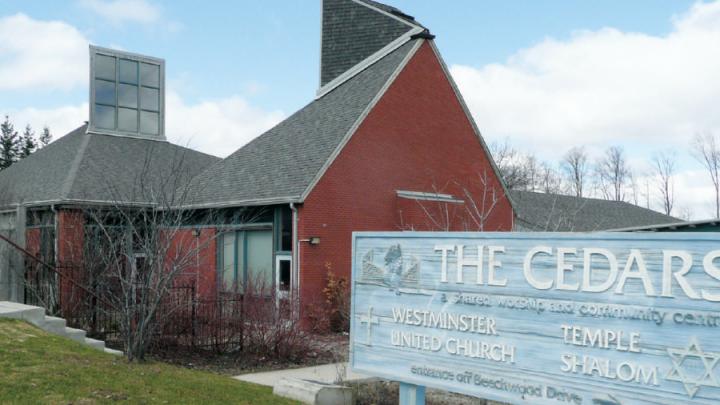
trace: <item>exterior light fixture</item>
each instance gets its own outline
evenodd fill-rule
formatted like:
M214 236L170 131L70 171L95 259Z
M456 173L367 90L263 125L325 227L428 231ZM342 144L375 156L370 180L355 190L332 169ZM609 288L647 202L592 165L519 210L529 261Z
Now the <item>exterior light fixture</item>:
M201 233L200 229L195 228L195 229L192 230L192 235L195 237L199 237Z
M311 237L307 239L302 239L298 241L301 242L306 242L310 244L311 245L319 245L320 243L320 237Z

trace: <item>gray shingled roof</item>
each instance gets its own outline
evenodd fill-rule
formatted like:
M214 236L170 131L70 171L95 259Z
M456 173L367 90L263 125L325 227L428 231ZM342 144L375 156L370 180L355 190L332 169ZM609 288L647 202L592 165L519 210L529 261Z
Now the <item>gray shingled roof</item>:
M400 17L406 23L381 13L369 7L350 0L323 0L323 7L321 65L321 86L325 85L414 28L411 24L420 26L407 18L400 16L399 10L376 2L364 0L365 3Z
M401 10L395 7L388 5L372 0L358 0L360 1L394 15L410 23L418 26L423 27L420 23L416 21L414 17L409 15L405 13Z
M628 203L590 198L580 198L571 196L512 190L510 194L513 201L516 218L516 231L585 232L607 230L629 227L671 223L681 221L676 218Z
M161 185L175 189L178 181L187 180L221 159L166 142L87 133L85 124L37 152L0 172L0 207L6 207L21 203L88 201L112 202L121 200L138 203L149 203L150 198L139 191L141 184L147 185L144 190L152 189L159 190Z
M298 201L347 134L408 54L416 41L412 40L405 44L319 99L314 101L224 160L215 164L193 180L193 205L203 206L235 205L269 201L280 202Z

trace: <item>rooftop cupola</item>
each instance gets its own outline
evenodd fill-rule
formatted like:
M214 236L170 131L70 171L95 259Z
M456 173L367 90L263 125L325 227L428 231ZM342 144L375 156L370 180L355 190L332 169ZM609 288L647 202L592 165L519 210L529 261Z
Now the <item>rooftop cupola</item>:
M164 125L165 113L164 109L165 71L165 61L162 59L90 45L90 107L88 132L160 140L165 140Z

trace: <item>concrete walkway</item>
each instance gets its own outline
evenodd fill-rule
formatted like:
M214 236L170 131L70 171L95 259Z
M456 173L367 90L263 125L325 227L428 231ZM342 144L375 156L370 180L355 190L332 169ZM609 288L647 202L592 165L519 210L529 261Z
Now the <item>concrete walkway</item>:
M280 380L286 378L290 378L320 382L330 384L335 384L341 382L357 382L371 379L371 377L350 372L348 363L334 363L320 366L255 373L245 374L233 377L238 380L272 387Z

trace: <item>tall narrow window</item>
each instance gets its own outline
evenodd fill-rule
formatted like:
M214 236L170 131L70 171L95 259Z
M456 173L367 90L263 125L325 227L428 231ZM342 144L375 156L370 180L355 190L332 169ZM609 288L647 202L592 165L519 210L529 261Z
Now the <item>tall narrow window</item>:
M252 285L257 293L270 294L273 286L273 254L272 231L257 231L247 232L247 251L246 256L247 266L246 279L248 283Z
M104 133L135 136L156 139L164 139L164 60L125 52L91 46L91 86L90 130Z
M273 286L273 234L271 230L249 230L247 231L233 231L222 234L222 242L218 244L220 262L218 268L221 281L221 288L227 291L235 291L242 292L246 291L248 286L252 287L254 294L271 294Z
M223 283L222 286L225 291L232 291L236 287L237 275L236 258L237 240L235 232L224 233L222 240L222 279Z

